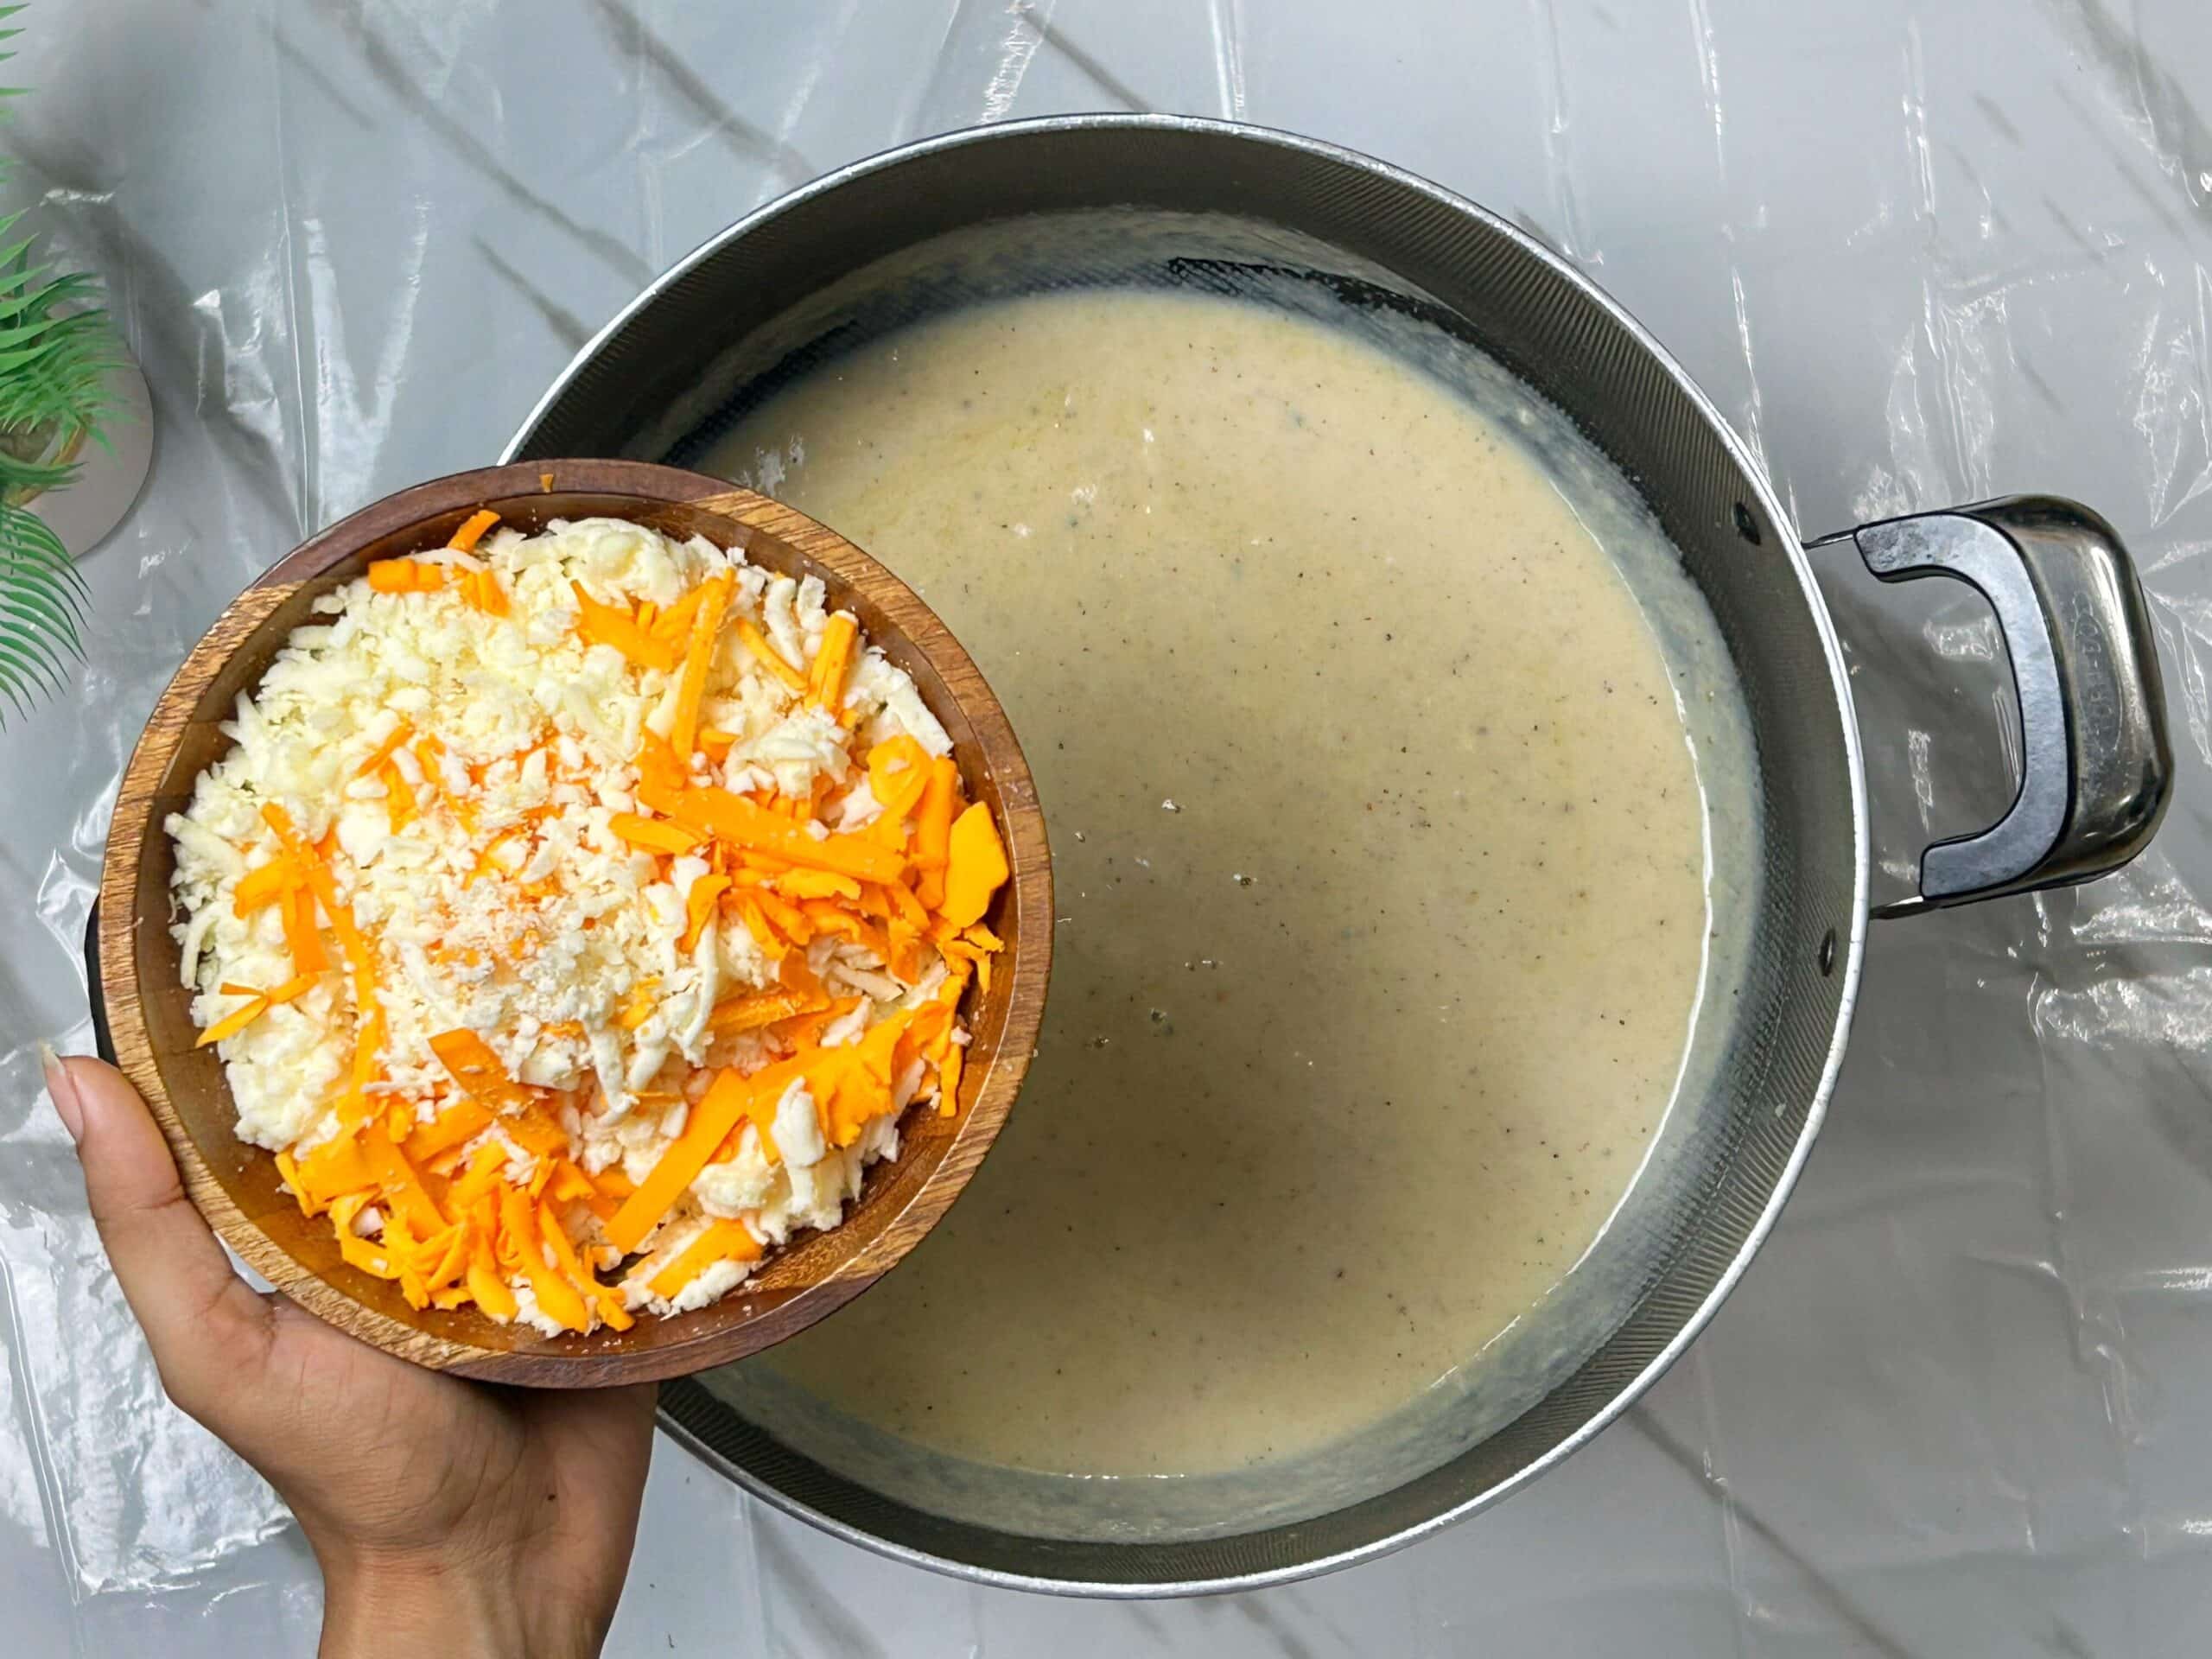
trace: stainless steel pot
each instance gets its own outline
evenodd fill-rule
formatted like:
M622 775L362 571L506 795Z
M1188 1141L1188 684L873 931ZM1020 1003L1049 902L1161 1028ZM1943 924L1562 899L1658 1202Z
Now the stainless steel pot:
M665 1427L748 1491L841 1536L902 1559L994 1584L1100 1595L1166 1595L1261 1585L1323 1572L1414 1541L1516 1490L1589 1440L1640 1394L1703 1327L1770 1230L1816 1134L1847 1040L1869 908L1866 781L1847 675L1804 545L1758 467L1707 399L1660 345L1590 282L1510 224L1414 176L1340 149L1264 130L1181 118L1108 116L1013 124L914 144L826 176L731 226L659 279L580 353L517 435L503 460L607 453L689 461L718 416L859 340L957 302L1080 280L1214 285L1252 263L1437 321L1502 361L1572 416L1649 500L1712 606L1747 700L1759 758L1764 887L1738 1019L1704 1135L1647 1277L1605 1342L1517 1420L1408 1480L1313 1519L1175 1538L1078 1542L951 1520L836 1474L688 1382L664 1391ZM1986 594L2003 630L2019 696L2024 778L2012 808L1986 832L1926 849L1916 892L1887 915L2086 880L2124 863L2147 842L2164 808L2171 766L2155 652L2132 564L2110 527L2082 507L2027 496L1865 526L1840 537L1885 581L1948 574ZM1067 226L1087 250L1079 270L1039 263L1024 226ZM929 257L969 238L973 257Z

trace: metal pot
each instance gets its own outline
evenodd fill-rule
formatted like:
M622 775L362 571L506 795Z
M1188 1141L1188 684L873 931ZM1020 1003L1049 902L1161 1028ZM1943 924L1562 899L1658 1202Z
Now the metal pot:
M1511 225L1414 176L1341 149L1255 129L1180 118L1109 116L1012 124L914 144L830 175L730 226L655 283L580 353L516 435L504 459L606 453L689 461L702 423L859 339L976 296L1087 280L1217 284L1224 269L1256 257L1372 303L1414 310L1474 343L1567 412L1646 497L1713 608L1747 701L1758 754L1764 884L1743 997L1703 1141L1642 1290L1605 1343L1517 1419L1408 1480L1314 1518L1191 1536L1080 1542L953 1521L832 1471L689 1382L664 1390L665 1426L749 1491L838 1535L899 1558L993 1584L1100 1595L1161 1595L1256 1586L1336 1567L1416 1540L1518 1488L1589 1440L1640 1394L1703 1327L1770 1230L1819 1128L1847 1039L1870 907L1865 773L1843 659L1804 546L1750 454L1666 351L1593 284ZM1926 849L1916 895L1880 912L1898 913L2082 880L2118 867L2146 844L2164 808L2171 766L2155 650L2131 563L2109 526L2085 509L2049 498L2018 498L1864 526L1841 536L1885 581L1948 574L1986 594L2004 633L2018 693L2024 774L2012 807L1987 831ZM1133 223L1164 226L1163 236L1091 237L1083 270L1047 269L1021 252L1024 226ZM974 258L921 257L973 238Z

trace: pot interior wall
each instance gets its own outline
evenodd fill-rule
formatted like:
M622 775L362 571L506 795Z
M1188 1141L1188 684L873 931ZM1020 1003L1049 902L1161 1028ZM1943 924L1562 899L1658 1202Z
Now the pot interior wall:
M926 148L801 195L689 264L590 353L512 447L513 459L619 453L691 466L732 422L779 386L906 322L995 296L1097 283L1166 286L1354 311L1387 336L1395 320L1432 322L1500 361L1571 415L1654 510L1711 607L1733 662L1705 667L1739 683L1759 759L1747 809L1715 842L1758 893L1732 971L1734 1017L1704 1021L1687 1090L1634 1192L1552 1320L1478 1393L1407 1415L1288 1471L1211 1478L1168 1493L1071 1496L1066 1483L981 1470L876 1440L758 1380L698 1379L664 1391L664 1411L693 1441L758 1491L860 1537L967 1571L1099 1590L1158 1588L1301 1571L1387 1542L1494 1494L1584 1435L1698 1321L1756 1233L1809 1130L1856 966L1858 854L1848 726L1796 546L1701 406L1619 319L1513 232L1402 178L1330 153L1208 127L1104 124L1004 130L964 143Z

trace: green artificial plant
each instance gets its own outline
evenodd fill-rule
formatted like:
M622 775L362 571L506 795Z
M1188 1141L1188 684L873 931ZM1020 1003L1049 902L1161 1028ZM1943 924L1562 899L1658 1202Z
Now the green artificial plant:
M110 413L110 374L122 361L119 345L92 278L35 258L35 234L13 234L28 209L0 215L0 694L20 712L29 698L60 690L67 658L79 655L88 589L59 537L39 516L33 503L43 493L66 488L77 476L87 442L106 443L101 423ZM0 5L0 25L27 8L19 3ZM0 26L0 41L10 40L23 31ZM7 161L0 156L0 186L9 179ZM4 87L0 99L17 97L26 89ZM0 50L0 62L15 55Z

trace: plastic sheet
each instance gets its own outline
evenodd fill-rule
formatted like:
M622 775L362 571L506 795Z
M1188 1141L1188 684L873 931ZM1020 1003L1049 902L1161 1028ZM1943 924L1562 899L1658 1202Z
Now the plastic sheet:
M1330 137L1427 174L1519 219L1589 270L1669 343L1764 456L1805 532L2022 487L2076 494L2111 517L2139 558L2164 647L2181 783L2160 841L2126 874L2092 888L1875 928L1852 1054L1821 1146L1777 1234L1710 1332L1625 1421L1532 1491L1427 1545L1334 1580L1210 1604L1104 1608L988 1593L880 1561L758 1509L664 1443L613 1652L1335 1654L1544 1650L1767 1654L2176 1653L2212 1618L2212 14L2187 0L1780 6L1430 0L1374 10L1274 0L957 0L753 6L84 0L33 8L10 81L34 86L6 138L61 243L105 274L156 402L156 471L134 516L85 565L98 600L80 694L0 734L0 906L19 920L0 969L0 1583L11 1652L307 1651L320 1602L311 1560L270 1493L167 1406L90 1233L69 1151L39 1095L34 1039L88 1048L77 950L117 774L159 686L226 598L308 529L417 477L488 460L580 340L658 269L733 217L813 174L889 143L969 122L1078 108L1147 107L1230 115ZM1905 869L1924 840L1993 818L2008 791L2003 671L1985 610L1936 584L1891 591L1839 567L1831 590L1854 654L1885 869Z

